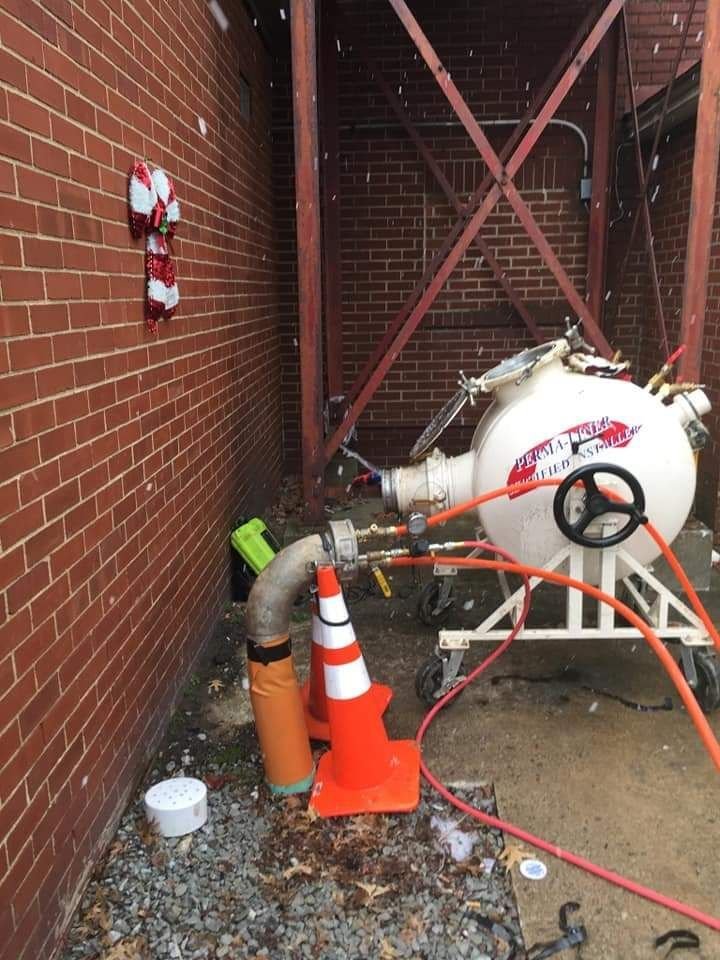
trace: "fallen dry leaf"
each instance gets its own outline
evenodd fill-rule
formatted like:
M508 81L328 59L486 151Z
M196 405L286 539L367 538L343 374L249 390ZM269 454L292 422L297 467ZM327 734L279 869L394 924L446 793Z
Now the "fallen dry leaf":
M179 854L186 854L190 849L192 845L193 839L192 834L189 834L182 839L178 844L175 851Z
M112 924L107 905L103 896L101 896L84 915L84 919L89 926L108 932L111 928Z
M387 938L383 938L381 945L381 949L380 956L381 960L391 960L397 956L397 952Z
M154 820L149 820L143 816L137 819L136 824L138 835L142 843L147 847L151 847L157 844L159 838L159 834Z
M367 902L371 902L383 895L389 892L393 889L391 886L382 886L370 883L355 881L355 885L361 889L366 894Z
M505 846L504 850L500 854L498 858L503 864L506 870L510 871L514 865L518 865L524 860L532 857L533 854L520 846L510 844Z
M299 874L308 875L312 875L314 871L310 866L302 863L298 863L291 866L284 871L282 875L285 880L289 879Z
M206 774L204 777L204 781L209 790L219 790L234 779L231 775L225 774Z
M119 840L115 840L108 850L107 858L108 862L112 862L115 858L124 852L127 848L127 844Z
M125 938L119 941L111 947L102 955L101 960L150 960L150 955L147 940L143 937L139 936L137 937Z

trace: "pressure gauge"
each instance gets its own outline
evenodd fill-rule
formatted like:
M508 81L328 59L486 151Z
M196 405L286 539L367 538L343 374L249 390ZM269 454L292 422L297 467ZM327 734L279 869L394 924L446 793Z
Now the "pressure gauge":
M409 515L407 522L407 529L410 535L415 538L423 536L427 530L428 526L427 518L423 513L415 512Z

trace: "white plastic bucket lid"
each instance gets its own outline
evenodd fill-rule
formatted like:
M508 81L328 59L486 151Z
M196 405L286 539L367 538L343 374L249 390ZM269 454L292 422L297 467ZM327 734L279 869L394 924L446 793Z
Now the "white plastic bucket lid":
M166 837L180 836L195 831L207 822L207 789L203 782L195 778L179 777L165 780L151 787L146 793L144 799L146 816L149 822L154 822L160 834Z

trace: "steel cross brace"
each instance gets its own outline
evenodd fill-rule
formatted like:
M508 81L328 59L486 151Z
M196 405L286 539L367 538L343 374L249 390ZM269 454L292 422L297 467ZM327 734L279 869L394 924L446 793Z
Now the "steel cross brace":
M325 457L329 460L357 419L462 257L504 193L543 259L555 277L573 309L584 321L586 333L604 356L611 356L611 348L587 307L562 267L527 206L520 196L512 180L536 143L624 4L624 0L611 0L601 14L572 62L565 70L517 146L510 141L498 157L407 6L402 0L389 0L432 72L437 82L477 147L490 172L467 205L468 215L459 222L446 243L453 245L410 313L394 322L395 330L386 334L381 345L385 351L370 379L358 392L343 422L325 443ZM489 191L471 217L469 212L494 179Z
M642 155L637 108L629 31L626 11L623 10L622 27L627 75L633 123L634 141L638 179L640 184L640 196L639 200L643 218L646 248L649 264L659 332L662 340L666 358L670 355L670 351L663 308L652 233L652 224L647 193L648 178L645 173ZM649 163L652 164L652 156Z
M404 305L388 326L385 333L361 370L348 394L349 402L353 403L386 353L395 336L402 326L423 291L432 279L459 236L468 218L481 201L493 182L492 174L487 174L464 208L466 212L456 223L447 238L443 242L408 296ZM596 7L591 6L568 45L563 55L552 68L548 76L508 139L500 154L501 160L506 160L519 142L536 114L552 91L580 45L588 34L594 23ZM326 455L328 459L337 448L337 444L329 453L326 446Z
M389 325L381 340L362 368L348 394L349 402L353 403L381 360L415 304L458 238L468 218L478 205L493 182L492 174L487 174L464 208L466 212L456 223L447 238L443 242L408 296L402 308ZM506 160L517 145L538 111L554 88L563 72L592 27L596 8L591 6L568 45L563 55L552 68L548 76L508 139L500 154L501 160ZM326 458L331 458L341 440L330 450L326 447Z
M451 205L459 215L465 215L467 208L461 201L424 140L404 109L399 99L385 79L376 63L358 39L359 31L355 30L352 34L353 38L353 45L358 51L394 113L414 144ZM532 335L539 344L543 341L543 336L520 296L508 279L505 272L483 237L478 233L473 240L492 272ZM354 29L351 19L345 14L342 19L350 32Z
M640 201L634 211L630 234L627 244L625 255L620 268L616 289L616 312L619 307L619 303L630 258L634 245L640 221L641 211L647 210L647 197L653 166L669 105L674 84L681 59L685 49L689 30L697 0L691 0L677 49L675 55L660 114L657 121L652 145L643 175L640 171ZM632 94L634 128L633 132L637 145L638 141L638 125L634 94L634 85L630 80L630 87ZM626 38L625 43L626 58L630 63L629 43ZM670 352L666 336L664 336L666 355ZM662 315L662 305L659 306L658 321ZM654 261L654 248L651 244L651 252ZM660 298L658 289L656 304Z

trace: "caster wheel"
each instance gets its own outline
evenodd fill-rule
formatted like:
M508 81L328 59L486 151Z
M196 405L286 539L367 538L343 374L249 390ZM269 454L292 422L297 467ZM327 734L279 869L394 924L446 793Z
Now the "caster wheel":
M416 695L428 707L434 706L437 701L439 692L443 682L443 659L437 655L433 655L420 666L416 672L415 685ZM461 668L452 685L465 678L465 672Z
M708 714L720 708L720 662L715 654L707 649L700 648L693 651L693 659L697 675L697 684L693 692L703 712ZM684 676L685 672L681 657L679 664Z
M437 628L446 624L450 617L454 603L453 591L452 586L447 592L446 596L441 597L442 585L434 580L425 585L419 595L417 605L417 615L420 621L427 626Z

